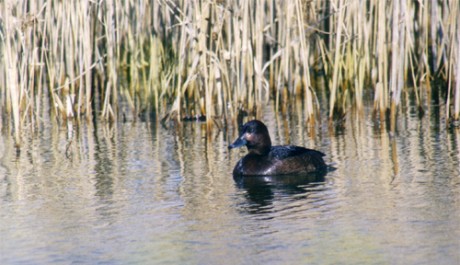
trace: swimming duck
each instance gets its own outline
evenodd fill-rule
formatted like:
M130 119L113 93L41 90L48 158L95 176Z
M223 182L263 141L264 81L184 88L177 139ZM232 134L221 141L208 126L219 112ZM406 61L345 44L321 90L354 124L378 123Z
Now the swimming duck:
M327 167L322 157L325 155L322 152L297 146L272 146L270 136L267 128L264 123L258 120L252 120L243 125L239 137L227 148L231 149L246 146L249 152L246 156L239 160L233 171L233 176L264 176L304 174L326 170Z

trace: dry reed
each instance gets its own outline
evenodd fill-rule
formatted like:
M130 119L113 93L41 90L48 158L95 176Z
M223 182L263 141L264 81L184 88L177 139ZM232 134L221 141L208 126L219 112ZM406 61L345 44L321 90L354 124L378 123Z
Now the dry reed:
M363 112L364 95L374 95L374 111L383 121L389 109L392 132L396 129L396 119L402 94L415 94L416 104L420 110L431 102L427 95L434 89L443 90L442 86L431 86L432 82L446 84L446 119L457 125L460 117L460 10L458 1L362 1L358 0L306 1L233 1L203 0L183 1L163 0L134 2L117 0L101 1L13 0L0 3L0 29L2 65L0 65L0 82L2 118L2 128L10 128L19 146L22 128L38 129L44 121L43 112L50 109L52 119L60 123L73 119L97 119L116 122L120 117L134 120L147 114L154 114L158 117L179 122L187 117L206 117L208 131L215 124L235 123L241 108L258 117L271 98L275 101L276 110L287 114L292 103L304 111L303 120L313 127L319 110L327 110L331 121L343 118L351 107ZM319 68L327 82L323 88L313 81ZM321 99L317 95L327 96Z

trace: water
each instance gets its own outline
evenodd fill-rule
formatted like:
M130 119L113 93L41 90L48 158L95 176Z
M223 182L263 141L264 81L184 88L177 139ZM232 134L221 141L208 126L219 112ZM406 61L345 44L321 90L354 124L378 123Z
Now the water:
M302 179L263 179L236 183L231 176L232 168L246 150L227 150L227 145L236 135L232 132L216 132L207 137L203 123L188 123L181 129L140 122L96 127L84 124L69 136L66 129L45 128L35 135L26 137L21 153L14 151L12 138L4 133L0 138L0 264L309 264L460 264L460 197L459 130L445 128L434 112L420 120L410 113L399 120L397 135L393 138L367 115L349 118L344 127L329 129L326 123L313 132L305 128L295 116L287 120L268 111L264 117L275 144L288 143L319 149L327 154L326 161L337 169L324 176L314 176Z

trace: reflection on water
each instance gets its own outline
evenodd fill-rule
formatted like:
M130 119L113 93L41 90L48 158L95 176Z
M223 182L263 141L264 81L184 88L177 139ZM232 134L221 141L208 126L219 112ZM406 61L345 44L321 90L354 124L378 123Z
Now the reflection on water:
M240 176L234 177L237 187L245 191L245 195L251 213L259 213L264 211L268 208L272 209L271 205L277 200L274 199L278 196L290 197L299 199L300 198L305 199L309 191L319 191L322 189L313 189L324 186L326 172L321 172L313 173L306 175L294 175L272 176L262 176L242 177Z
M352 114L342 126L330 128L325 124L314 130L304 127L301 117L293 115L288 120L269 111L263 116L275 144L295 144L317 149L327 154L326 161L337 169L321 175L247 178L234 180L231 174L233 166L247 151L228 152L227 146L237 132L214 132L208 136L202 123L187 123L182 127L166 128L146 122L94 126L90 124L75 126L72 134L51 127L26 137L22 151L17 154L10 136L4 132L0 138L0 255L0 264L89 263L124 264L128 263L191 264L305 263L328 264L342 263L451 264L460 263L460 196L459 129L445 129L444 122L436 117L437 110L429 110L422 120L408 107L406 117L401 117L395 137L389 137L384 125L362 116Z

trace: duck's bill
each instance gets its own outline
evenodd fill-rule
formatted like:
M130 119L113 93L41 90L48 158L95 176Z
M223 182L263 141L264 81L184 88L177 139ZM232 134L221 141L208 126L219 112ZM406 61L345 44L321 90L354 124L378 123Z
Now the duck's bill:
M247 141L241 137L236 140L232 144L228 146L228 149L238 148L246 145L247 143Z

